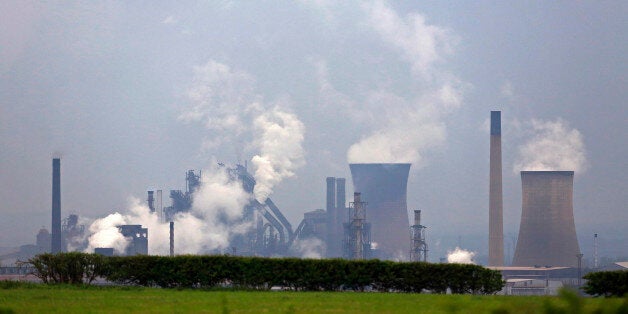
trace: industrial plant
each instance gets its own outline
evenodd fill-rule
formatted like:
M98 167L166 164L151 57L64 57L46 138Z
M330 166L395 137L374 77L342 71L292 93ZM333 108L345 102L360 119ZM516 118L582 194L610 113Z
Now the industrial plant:
M228 249L207 249L203 254L229 254L247 256L301 256L297 246L313 241L322 245L313 248L316 257L356 259L378 259L428 262L428 241L426 237L426 227L421 220L421 210L413 210L413 224L408 220L407 191L408 179L411 163L353 163L348 165L354 189L352 200L347 203L346 178L326 177L324 182L326 191L325 208L307 211L295 229L270 197L261 202L251 196L237 221L220 218L220 224L246 226L246 230L230 235ZM522 196L519 235L511 266L507 266L504 255L504 238L502 176L501 111L490 111L489 191L488 208L488 267L502 271L506 278L517 278L551 273L558 277L570 277L570 269L580 268L582 256L577 239L573 211L573 185L574 171L521 171ZM78 215L72 214L61 220L61 160L55 157L52 162L52 192L51 233L43 227L37 235L36 244L21 247L21 257L47 252L82 251L87 249L85 226L81 224ZM158 215L160 223L169 225L169 255L177 255L175 226L178 217L193 210L195 195L204 183L201 171L188 170L185 174L185 190L169 190L169 205L165 206L162 190L147 190L147 207L151 214ZM122 252L110 247L97 247L92 251L105 255L124 255L153 254L149 249L149 229L139 224L126 225L122 224L115 227L128 243ZM227 174L229 182L239 184L246 193L252 196L257 182L245 165L228 166L221 163L217 166ZM518 289L514 282L510 289Z

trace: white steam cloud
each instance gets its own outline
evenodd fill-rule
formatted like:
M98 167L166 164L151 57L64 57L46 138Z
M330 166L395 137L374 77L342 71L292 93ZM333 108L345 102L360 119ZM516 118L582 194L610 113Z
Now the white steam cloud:
M426 20L421 14L410 14L403 18L381 1L377 1L363 6L370 26L379 34L382 40L401 54L404 60L411 64L413 74L417 75L413 84L421 87L421 96L401 96L389 91L379 90L368 94L363 107L370 112L378 112L377 116L370 117L368 124L376 126L371 132L349 148L347 158L350 163L391 162L408 162L414 164L414 169L420 168L424 163L424 151L444 144L446 137L446 126L444 122L445 117L462 104L464 84L455 77L438 67L446 55L451 54L457 40L447 29L427 24ZM326 86L325 90L334 90L330 87Z
M294 170L304 164L304 155L302 144L304 137L304 124L293 114L284 112L275 107L273 110L262 115L257 118L254 123L260 150L260 154L253 157L252 162L256 168L255 174L256 182L254 193L255 197L258 201L263 203L272 192L273 187L285 178L294 176Z
M228 248L230 239L235 235L247 232L251 226L247 223L240 222L245 205L250 201L251 196L243 190L241 183L236 180L230 180L224 168L217 166L203 172L200 189L194 192L192 209L188 212L177 214L174 219L175 225L175 250L177 254L198 254L207 253L213 250L223 250ZM149 230L148 238L149 254L160 255L169 254L169 223L160 221L158 213L151 213L147 206L140 203L139 199L133 198L130 202L128 212L121 214L116 212L104 218L95 220L89 227L88 244L86 252L92 252L97 247L113 247L117 253L123 253L130 240L125 239L119 231L117 227L124 224L140 224Z
M474 260L473 262L473 257L474 257L476 253L462 249L458 247L457 247L452 251L448 251L447 260L448 263L467 264L475 264Z
M95 220L88 228L89 235L88 240L88 245L86 252L93 253L95 248L113 248L116 253L123 253L129 242L118 230L117 226L127 224L126 217L117 212L104 218Z
M205 140L203 148L210 149L223 144L232 145L242 145L247 148L254 148L260 151L250 152L253 157L252 162L256 169L254 175L257 182L254 193L256 198L262 203L271 194L274 187L285 179L294 176L294 171L305 164L303 145L305 127L296 115L275 105L268 105L263 101L263 97L255 92L255 81L252 76L245 72L232 69L227 65L212 60L203 66L195 68L195 75L192 86L188 91L188 96L191 106L180 115L179 119L186 122L204 122L205 126L212 131L213 137ZM243 147L237 147L238 152Z
M548 171L567 170L579 172L585 171L587 163L585 155L585 149L582 136L578 130L570 128L568 124L559 118L557 121L550 121L532 120L530 124L533 135L530 140L519 147L519 155L513 169L515 173L522 171Z
M302 239L298 239L293 242L291 249L292 253L301 257L306 258L320 259L323 258L323 253L325 249L325 245L323 241L317 238L311 237L313 238Z

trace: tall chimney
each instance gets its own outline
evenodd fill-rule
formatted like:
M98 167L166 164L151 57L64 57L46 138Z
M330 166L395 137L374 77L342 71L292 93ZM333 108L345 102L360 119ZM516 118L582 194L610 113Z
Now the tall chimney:
M521 171L522 187L522 213L518 239L513 260L513 266L558 266L577 267L576 257L580 252L576 234L573 212L573 171Z
M342 256L342 247L341 243L344 230L343 223L349 221L348 214L346 210L346 193L345 188L346 178L336 178L336 197L335 220L335 231L337 235L335 241L338 242L338 256Z
M169 252L171 257L175 256L174 255L174 221L170 221L169 226L169 246L170 250Z
M327 257L339 257L340 251L341 241L336 231L336 227L337 223L336 218L336 211L335 204L336 200L335 189L335 185L336 181L334 177L326 177L326 213L327 217L326 230L327 235L326 239L326 243L327 251L326 253Z
M51 253L57 253L62 252L61 237L61 202L60 179L60 158L54 158L52 164L53 168L52 181L52 222L51 231L52 229L51 238Z
M491 111L490 149L490 166L489 203L489 266L504 266L504 260L503 225L503 207L502 184L502 168L501 145L501 111Z
M147 203L151 213L155 212L155 204L154 206L155 200L154 195L154 191L150 191L146 192L148 193Z

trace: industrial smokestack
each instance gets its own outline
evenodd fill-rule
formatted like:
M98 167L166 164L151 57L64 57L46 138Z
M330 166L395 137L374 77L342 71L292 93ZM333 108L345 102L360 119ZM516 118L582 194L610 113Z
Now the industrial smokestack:
M169 247L169 252L171 257L175 256L174 255L174 221L170 221L169 226L169 242L170 240Z
M155 204L154 191L148 191L148 196L147 200L148 206L149 208L151 213L155 212Z
M326 249L327 247L326 256L329 257L336 257L340 256L341 241L338 233L337 232L337 214L335 206L336 198L335 190L336 188L336 179L333 177L326 177L326 213L327 217L326 230L327 234L326 243Z
M345 182L346 182L345 178L336 178L336 208L339 210L344 209L346 206L346 201Z
M336 178L336 197L335 220L335 230L336 236L334 241L337 242L338 247L337 248L337 256L342 256L342 236L344 232L343 223L348 221L348 213L346 210L346 193L345 188L346 178Z
M368 164L350 164L350 168L355 192L361 192L362 199L369 204L369 220L371 224L371 241L377 243L380 252L380 257L384 259L397 259L401 260L407 258L407 244L411 239L410 235L407 208L407 182L411 163L370 163Z
M490 149L490 176L489 191L489 266L504 266L504 260L503 225L503 207L502 184L502 168L501 145L501 111L491 111Z
M51 248L51 253L57 253L62 252L61 227L61 202L60 179L60 158L54 158L52 162L53 169L52 180L52 205Z
M521 171L522 185L522 214L518 240L513 261L513 266L566 266L577 267L576 255L580 253L575 227L573 212L573 171Z

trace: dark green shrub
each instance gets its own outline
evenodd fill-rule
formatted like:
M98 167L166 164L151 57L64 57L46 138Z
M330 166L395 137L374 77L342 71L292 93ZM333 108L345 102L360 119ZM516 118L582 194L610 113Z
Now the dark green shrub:
M628 294L628 271L623 271L606 271L589 273L583 277L587 282L583 289L588 294L596 296L616 297L620 297Z
M45 283L60 283L77 284L90 283L98 277L106 275L109 266L105 257L101 255L75 252L52 254L48 253L38 255L28 260L26 264L35 267L34 275L41 279Z

